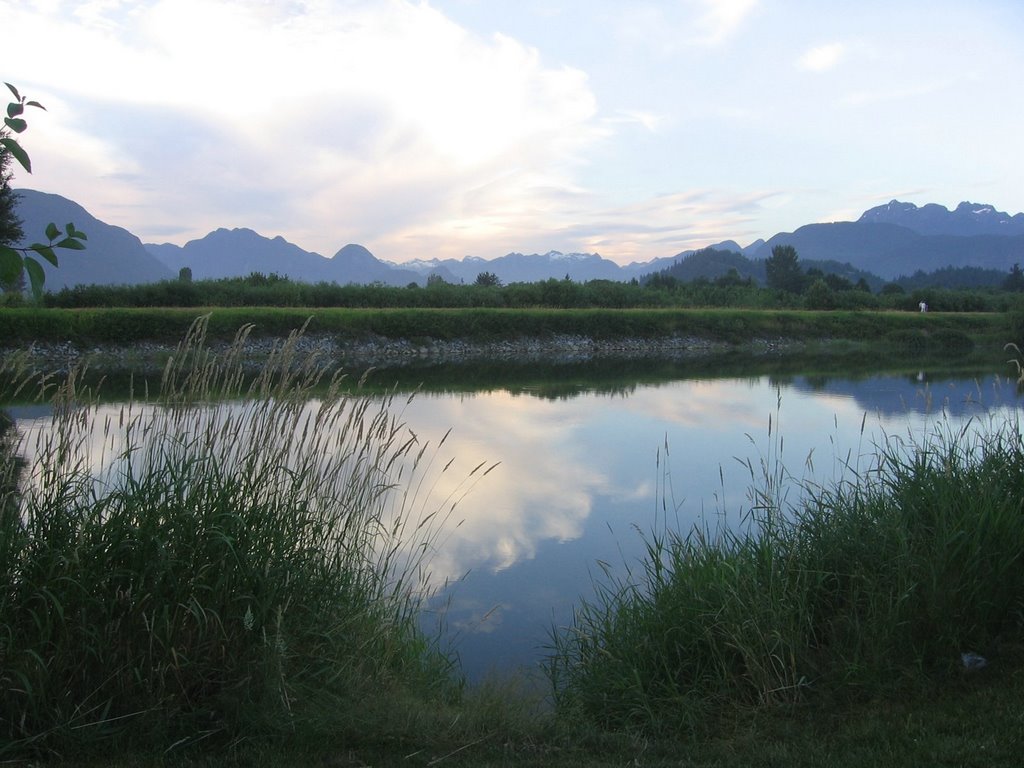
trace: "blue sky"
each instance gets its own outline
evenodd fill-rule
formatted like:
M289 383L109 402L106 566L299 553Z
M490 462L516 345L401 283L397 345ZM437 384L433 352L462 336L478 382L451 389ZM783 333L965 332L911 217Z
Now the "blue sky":
M91 0L0 0L5 40L0 76L49 110L33 113L23 142L33 157L34 174L16 174L15 185L64 194L104 221L127 228L147 242L186 242L219 227L247 227L329 256L349 241L363 244L381 259L496 257L509 252L595 252L625 265L733 238L742 245L811 222L855 219L864 209L896 199L953 206L964 199L1014 213L1024 210L1024 102L1018 95L1024 64L1024 5L1017 0L861 0L855 3L790 0L574 0L372 0Z

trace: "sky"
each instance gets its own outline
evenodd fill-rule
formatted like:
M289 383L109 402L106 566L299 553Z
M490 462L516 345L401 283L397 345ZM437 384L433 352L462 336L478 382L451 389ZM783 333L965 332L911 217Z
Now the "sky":
M866 209L895 199L922 204L987 203L1010 213L1024 212L1024 101L1018 94L1024 65L1024 4L1017 0L859 0L855 3L812 0L203 0L0 0L4 39L0 78L47 108L30 111L22 143L33 159L33 174L16 173L13 185L67 196L107 223L125 227L146 242L183 244L220 227L246 227L329 257L347 243L358 243L388 262L557 251L595 253L621 264L658 258L732 239L743 245L814 222L854 220Z

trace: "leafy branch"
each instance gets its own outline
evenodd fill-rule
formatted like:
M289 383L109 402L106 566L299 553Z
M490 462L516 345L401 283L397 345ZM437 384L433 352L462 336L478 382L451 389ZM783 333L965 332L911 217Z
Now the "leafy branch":
M71 223L67 224L63 231L51 222L46 228L47 243L36 242L26 247L16 247L0 243L0 284L15 284L23 272L27 273L33 295L38 301L41 297L45 280L43 268L39 261L30 254L36 254L57 268L58 262L55 249L84 250L87 236ZM32 173L30 157L18 140L9 134L21 135L29 125L24 117L26 106L46 110L38 101L28 101L11 83L4 83L16 99L7 105L4 127L0 132L0 152L7 151L28 173Z
M37 101L27 101L25 97L20 94L16 87L9 83L4 83L15 97L15 101L9 103L7 107L7 115L4 120L5 127L19 135L27 129L27 122L22 116L25 111L25 107L29 106L41 109L45 111L45 107ZM8 136L3 136L0 140L0 144L11 153L27 172L31 173L31 161L26 151L22 148L17 140Z
M0 246L0 283L8 284L16 281L23 270L28 274L33 295L38 299L41 295L45 279L45 274L39 261L29 254L34 252L57 268L58 260L54 249L84 250L86 246L82 241L87 239L86 234L76 229L73 223L68 222L63 232L53 223L48 224L45 231L48 242L44 244L38 242L23 248L16 248L8 246Z

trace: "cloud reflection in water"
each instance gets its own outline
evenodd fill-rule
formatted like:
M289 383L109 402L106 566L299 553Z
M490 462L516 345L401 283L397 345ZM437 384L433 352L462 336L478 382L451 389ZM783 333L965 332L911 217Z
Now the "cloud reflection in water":
M535 661L551 624L565 624L578 597L589 593L599 561L617 567L642 555L642 535L665 523L658 494L669 472L668 523L684 530L703 519L713 528L721 515L739 515L747 506L751 470L741 462L779 459L796 477L812 472L822 481L842 471L848 455L861 462L881 435L911 431L921 434L939 415L924 408L920 382L904 377L878 377L852 382L835 381L812 386L802 378L776 383L767 378L674 381L634 387L627 395L584 392L572 398L553 399L499 390L466 394L419 394L403 407L402 418L419 439L435 445L451 429L434 462L437 469L452 461L449 471L435 475L425 484L435 500L463 495L460 486L474 466L500 462L498 467L475 483L435 542L429 566L432 586L443 590L432 606L441 614L469 675L476 676L492 664L502 667ZM939 384L943 403L963 403L978 393L974 382L966 379ZM24 433L45 429L45 419L26 412L18 424ZM89 437L94 457L118 455L116 444L98 452L100 436ZM954 408L955 419L976 415L974 406ZM436 508L433 501L421 500L425 510ZM107 406L113 419L119 406Z

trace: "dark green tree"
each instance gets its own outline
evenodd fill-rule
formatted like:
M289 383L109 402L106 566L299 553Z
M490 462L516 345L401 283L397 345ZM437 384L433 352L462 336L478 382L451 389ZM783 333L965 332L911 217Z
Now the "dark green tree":
M185 283L191 283L193 279L192 271L190 267L185 266L180 269L178 277L179 281Z
M679 280L665 271L651 274L646 281L645 286L650 289L659 290L676 291L679 287Z
M1018 263L1014 263L1009 274L1004 280L1002 284L1002 288L1007 291L1020 292L1024 291L1024 271L1022 271Z
M749 278L743 278L735 267L730 267L727 273L719 277L714 281L716 286L725 287L730 287L751 286L753 281Z
M825 279L816 277L806 290L804 297L804 301L806 309L819 310L830 310L835 308L835 298L833 290Z
M495 274L488 271L478 273L474 284L478 286L491 287L497 287L502 285L500 278Z
M792 245L778 245L772 248L772 255L765 262L767 284L769 288L792 293L801 293L804 283L804 275L799 265L797 251Z
M824 275L824 280L830 289L835 292L850 290L854 287L852 282L847 278L834 273L829 273Z

